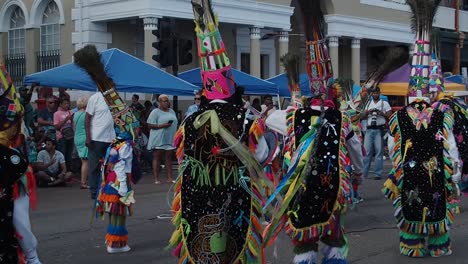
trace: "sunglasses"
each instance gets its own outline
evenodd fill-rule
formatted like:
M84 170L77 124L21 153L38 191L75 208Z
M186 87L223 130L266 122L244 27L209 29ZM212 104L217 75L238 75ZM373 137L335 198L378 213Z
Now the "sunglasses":
M55 104L57 102L48 102L48 104Z
M201 100L201 98L194 98L194 100Z

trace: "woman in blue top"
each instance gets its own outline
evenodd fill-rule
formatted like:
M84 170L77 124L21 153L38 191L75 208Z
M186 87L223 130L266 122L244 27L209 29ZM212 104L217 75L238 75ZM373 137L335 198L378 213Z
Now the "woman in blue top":
M167 95L163 94L159 96L159 108L154 109L149 116L147 121L148 127L150 130L150 135L148 141L147 149L153 152L153 159L152 163L153 171L153 175L155 178L155 184L160 184L159 175L159 161L162 155L164 156L167 175L167 182L174 182L172 176L172 152L175 148L173 145L174 136L176 132L178 124L177 117L174 111L170 107L169 99Z
M78 155L81 160L81 189L88 189L89 187L87 183L88 169L88 149L85 143L86 139L85 126L85 122L86 108L88 100L88 97L84 96L80 96L77 101L77 105L78 111L74 115L73 119L75 130L74 142L78 153Z

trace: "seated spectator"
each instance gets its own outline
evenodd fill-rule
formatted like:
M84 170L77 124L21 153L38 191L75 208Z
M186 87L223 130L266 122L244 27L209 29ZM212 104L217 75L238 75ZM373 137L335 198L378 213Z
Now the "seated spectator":
M37 171L35 174L39 187L48 187L60 185L64 185L71 177L72 173L67 171L64 155L60 152L55 149L57 144L55 140L48 138L45 142L46 144L45 149L38 153L36 167Z

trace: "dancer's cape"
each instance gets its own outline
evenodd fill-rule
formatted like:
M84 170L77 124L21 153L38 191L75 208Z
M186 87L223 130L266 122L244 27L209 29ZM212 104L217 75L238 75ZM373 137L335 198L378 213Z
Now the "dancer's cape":
M453 213L458 210L453 198L454 192L451 176L453 172L452 163L449 153L451 147L447 140L448 136L453 125L453 115L448 112L444 113L432 107L424 101L416 101L393 114L390 123L390 133L395 139L394 153L392 159L394 166L389 175L389 179L385 182L383 191L387 198L394 200L395 214L399 228L406 233L427 235L432 234L445 234L453 221Z
M263 174L262 169L247 146L249 141L254 142L255 135L260 129L256 124L250 125L245 123L245 110L240 106L223 103L210 103L189 117L178 130L175 137L175 143L180 166L178 179L175 186L176 193L172 208L174 214L173 221L176 229L171 238L170 243L175 249L174 254L180 258L180 263L261 263L262 253L262 227L260 223L262 200L255 178Z
M467 175L468 175L468 112L466 109L466 105L458 100L447 94L445 94L444 97L433 104L433 107L444 112L449 111L453 112L454 117L453 132L458 150L461 163L459 163L462 175ZM460 190L466 194L468 191L468 180L465 176L459 184L460 186Z
M287 173L275 191L266 204L278 199L272 223L267 228L265 235L265 245L271 244L283 227L294 242L316 242L339 222L339 216L351 202L350 191L350 178L346 168L349 164L345 142L349 136L353 135L351 124L346 114L334 109L325 110L323 117L321 112L308 107L304 108L294 109L288 113L288 140L286 144L290 159ZM311 159L312 155L316 159ZM310 160L314 160L313 165Z

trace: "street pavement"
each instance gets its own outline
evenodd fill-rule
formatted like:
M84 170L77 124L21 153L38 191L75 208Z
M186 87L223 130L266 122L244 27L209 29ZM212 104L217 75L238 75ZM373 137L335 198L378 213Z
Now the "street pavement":
M134 208L134 216L128 218L129 244L133 250L128 253L111 255L106 252L104 239L107 220L93 218L91 201L89 191L80 189L78 183L72 183L67 186L38 190L38 208L31 213L33 228L39 242L38 251L43 264L66 264L70 263L103 264L107 263L120 264L156 263L161 264L178 263L177 259L171 255L171 251L165 249L173 229L170 219L166 218L170 213L170 203L172 195L171 184L154 185L152 175L146 174L142 180L135 188L137 202ZM345 224L350 246L349 263L362 264L426 263L430 264L441 263L468 263L468 250L464 250L468 244L468 213L467 198L462 198L461 214L457 215L451 233L453 244L453 253L450 257L413 259L399 255L398 246L398 232L395 223L391 201L384 198L380 191L384 180L369 179L363 182L360 192L365 201L348 211ZM267 263L276 264L290 263L293 257L291 244L286 236L281 235L274 246L266 249ZM389 172L390 161L385 161L384 172ZM176 175L176 166L174 166L174 175ZM162 176L166 175L163 169Z

